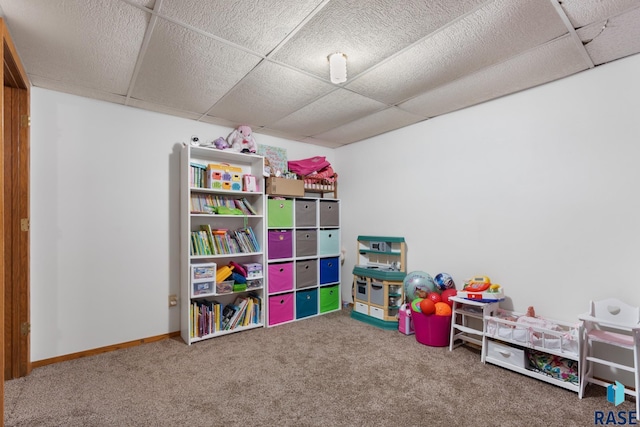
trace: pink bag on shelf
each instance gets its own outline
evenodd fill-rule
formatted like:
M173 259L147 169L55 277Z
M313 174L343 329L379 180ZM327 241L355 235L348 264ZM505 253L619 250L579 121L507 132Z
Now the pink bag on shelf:
M299 175L308 175L314 172L319 171L331 165L324 156L316 156L314 157L300 160L288 161L288 169L293 172Z

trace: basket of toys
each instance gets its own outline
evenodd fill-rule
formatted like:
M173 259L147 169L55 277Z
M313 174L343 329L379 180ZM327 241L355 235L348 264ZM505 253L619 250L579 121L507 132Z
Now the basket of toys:
M420 343L428 346L439 347L444 347L449 345L451 328L452 314L451 306L447 303L439 300L435 301L429 298L415 298L411 305L411 317L413 321L416 339Z

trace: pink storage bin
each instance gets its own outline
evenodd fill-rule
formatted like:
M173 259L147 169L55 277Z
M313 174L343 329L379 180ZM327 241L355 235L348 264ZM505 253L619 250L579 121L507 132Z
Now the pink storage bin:
M290 321L294 319L294 306L293 293L289 293L287 294L283 294L270 296L268 300L268 325L274 325L285 322Z
M436 347L444 347L449 345L450 337L452 316L438 316L434 314L426 315L420 312L417 312L411 309L411 314L414 325L416 340L425 345Z
M284 291L293 290L294 280L294 270L292 262L269 264L268 269L268 289L269 293L283 292Z

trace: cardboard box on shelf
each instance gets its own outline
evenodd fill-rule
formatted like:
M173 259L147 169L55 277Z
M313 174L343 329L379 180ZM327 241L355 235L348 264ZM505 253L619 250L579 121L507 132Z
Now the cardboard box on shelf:
M266 181L266 186L265 191L267 194L276 195L302 197L305 195L304 184L302 180L280 178L276 177L269 177Z

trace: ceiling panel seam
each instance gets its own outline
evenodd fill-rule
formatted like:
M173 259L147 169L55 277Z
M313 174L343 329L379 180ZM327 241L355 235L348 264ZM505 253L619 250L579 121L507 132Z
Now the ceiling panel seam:
M276 53L279 50L294 36L314 17L332 0L325 0L320 4L301 21L299 22L297 26L276 45L266 56L269 57Z
M357 75L349 79L349 82L355 81L370 72L374 70L406 52L442 31L450 27L465 18L475 13L479 10L496 1L497 0L489 0L474 8L450 21L426 35L403 48L397 51L368 68Z
M492 68L516 59L519 57L528 55L541 48L559 41L563 39L571 37L569 33L563 35L539 45L534 46L515 55L506 58L500 61L478 69L471 73L462 76L447 82L433 87L427 92L418 93L398 102L394 103L393 106L397 107L406 112L415 114L417 113L402 109L401 104L405 103L415 98L423 95L426 93L438 90L454 84L462 80L471 78ZM433 119L433 116L428 117Z
M578 48L581 55L584 59L589 68L594 68L595 66L582 41L575 30L564 10L558 1L559 0L549 0L554 8L565 25L572 39Z
M151 14L139 53L134 68L125 100L125 105L128 105L140 70L157 21L157 15L156 13L161 7L163 0L157 0L154 6L154 10L150 11L146 7L144 11Z

